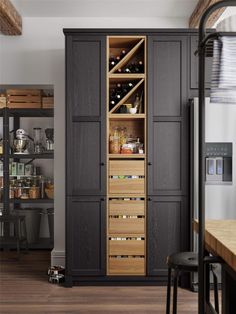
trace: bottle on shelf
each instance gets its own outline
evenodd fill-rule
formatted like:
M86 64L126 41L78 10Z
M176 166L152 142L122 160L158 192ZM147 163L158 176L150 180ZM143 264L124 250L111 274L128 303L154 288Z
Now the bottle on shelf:
M110 56L109 61L109 70L111 70L116 64L117 63L115 57L114 56Z
M120 59L122 59L126 54L126 50L124 49L123 48L120 54Z

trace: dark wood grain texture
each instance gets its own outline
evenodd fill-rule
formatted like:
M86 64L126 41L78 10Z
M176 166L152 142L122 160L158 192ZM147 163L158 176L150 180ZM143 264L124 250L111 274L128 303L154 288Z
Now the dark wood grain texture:
M91 275L104 276L106 267L106 230L105 207L105 201L104 201L97 197L91 197L89 198L85 198L69 199L67 203L67 219L69 227L67 233L67 276Z

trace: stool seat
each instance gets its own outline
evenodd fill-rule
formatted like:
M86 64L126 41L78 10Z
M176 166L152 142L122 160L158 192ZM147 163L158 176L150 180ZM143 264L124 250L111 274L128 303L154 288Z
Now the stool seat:
M175 253L167 257L167 266L173 269L177 269L181 271L185 271L196 272L198 271L198 257L197 253L193 252L182 252L178 253Z
M195 252L178 252L180 253L175 253L167 257L168 275L167 293L166 310L166 314L170 314L171 292L171 284L172 270L174 271L173 282L173 314L177 314L177 291L179 275L182 272L198 272L198 254ZM218 263L220 260L210 258L206 261L210 264L210 269L213 275L214 287L215 311L217 313L219 313L218 288L218 282L217 277L211 264L212 263Z

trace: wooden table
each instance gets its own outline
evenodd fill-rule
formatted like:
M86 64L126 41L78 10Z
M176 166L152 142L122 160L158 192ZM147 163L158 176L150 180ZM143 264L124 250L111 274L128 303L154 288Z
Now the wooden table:
M236 220L207 220L205 226L205 242L206 250L214 255L222 258L225 263L222 264L222 313L227 314L236 314ZM198 224L195 220L194 224L194 228L197 232L198 228Z

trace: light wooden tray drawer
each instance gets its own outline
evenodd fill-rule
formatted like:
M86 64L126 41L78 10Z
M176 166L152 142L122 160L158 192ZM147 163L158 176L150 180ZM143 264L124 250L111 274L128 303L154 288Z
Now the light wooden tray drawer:
M145 170L144 161L142 160L113 160L109 162L109 176L118 175L129 175L144 176Z
M110 178L109 181L109 193L112 194L123 194L127 195L132 194L142 194L142 196L145 192L144 183L144 179L118 179Z
M109 240L109 255L145 255L144 250L145 250L144 247L145 241L143 240Z
M109 218L109 233L112 234L136 234L143 235L145 230L144 219L145 218Z
M109 274L112 275L144 275L145 273L145 263L144 258L114 258L110 257L109 260Z
M110 200L109 203L109 215L144 215L145 211L145 201L143 200Z

